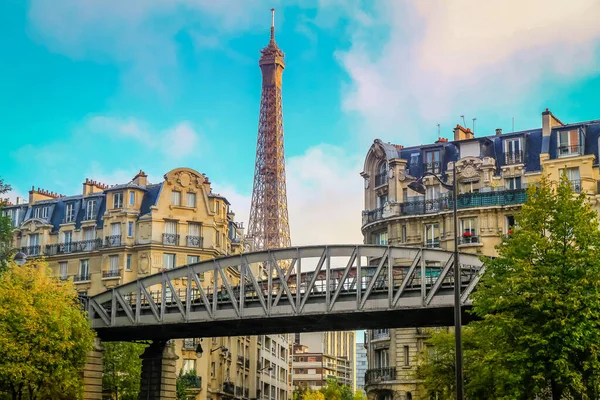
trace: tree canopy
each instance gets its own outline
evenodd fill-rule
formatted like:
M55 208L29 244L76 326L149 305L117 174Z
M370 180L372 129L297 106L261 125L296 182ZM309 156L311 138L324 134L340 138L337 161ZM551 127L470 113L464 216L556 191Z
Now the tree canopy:
M140 357L147 345L146 344L126 342L105 342L103 354L103 393L110 393L113 399L118 400L137 400L140 389L142 362Z
M347 385L341 384L337 378L333 377L330 377L326 379L326 384L318 390L313 390L305 386L297 386L292 395L294 400L362 400L364 397L360 391L353 393L351 388Z
M0 178L0 272L8 267L8 263L13 253L12 247L13 229L11 218L3 215L3 209L5 206L5 200L1 197L12 189L9 185L5 184L3 179Z
M25 400L66 399L80 398L82 393L82 373L88 351L92 350L95 335L84 312L81 310L73 284L52 278L46 273L45 263L40 262L34 263L30 262L20 267L11 262L0 280L0 393L13 398Z
M516 217L516 226L498 247L498 257L485 260L486 272L473 296L473 313L481 319L465 329L465 396L471 399L517 399L552 398L597 399L600 395L600 235L597 212L592 210L584 194L575 194L569 181L564 175L557 186L546 178L528 191L528 199ZM437 368L431 363L420 370L429 391L446 390L452 394L453 382L449 377L454 375L452 335L434 334L430 343L439 347L435 351L448 368ZM483 397L478 397L482 387L494 388Z

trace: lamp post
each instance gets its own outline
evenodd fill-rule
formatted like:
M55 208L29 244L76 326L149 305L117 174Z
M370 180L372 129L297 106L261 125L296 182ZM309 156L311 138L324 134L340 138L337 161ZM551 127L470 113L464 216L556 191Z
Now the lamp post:
M26 254L21 251L18 251L13 258L13 260L16 264L20 266L24 264L25 263L27 258Z
M458 234L457 201L457 184L455 175L451 184L442 181L436 174L429 172L425 172L418 180L409 184L408 187L416 192L425 195L426 189L422 182L424 177L429 176L433 177L446 189L452 191L453 207L454 233L454 310L455 336L455 368L456 400L464 400L463 385L463 354L462 350L461 295L461 281L459 260L458 243L459 243Z

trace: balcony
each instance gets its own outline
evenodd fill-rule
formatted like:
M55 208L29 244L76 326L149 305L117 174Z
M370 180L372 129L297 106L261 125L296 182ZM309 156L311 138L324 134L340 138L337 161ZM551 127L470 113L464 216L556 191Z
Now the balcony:
M89 273L85 273L85 274L74 275L73 278L73 282L77 283L78 282L87 282L91 280Z
M201 391L202 385L202 380L201 376L198 376L190 375L186 373L186 374L181 375L180 379L184 382L183 386L187 388L188 391L193 392L197 392Z
M203 246L203 238L200 236L186 236L186 243L187 247L191 247L202 248Z
M237 386L235 388L235 393L236 397L242 397L244 392L243 389L243 387Z
M435 238L437 239L426 240L424 244L425 247L428 248L440 248L440 242L439 238Z
M368 369L365 375L365 383L366 385L370 384L374 384L383 382L396 380L396 367L383 367L385 368Z
M190 338L185 338L183 344L183 349L186 350L193 350L195 351L197 346L196 339Z
M244 391L244 396L245 398L249 398L249 388L245 388Z
M441 173L441 163L438 161L432 161L434 162L430 162L424 163L423 168L424 166L424 171L427 172L437 174Z
M378 187L388 183L387 182L388 178L387 171L385 171L380 173L375 176L375 187Z
M116 247L121 246L121 235L112 235L110 236L106 236L105 239L105 247Z
M45 252L45 256L53 256L62 254L66 254L84 252L98 250L102 248L102 239L92 239L88 240L73 242L56 244L46 245Z
M582 189L582 185L580 180L570 180L571 185L573 192L578 193L580 193Z
M244 357L242 355L238 355L237 358L237 360L239 364L243 364L244 362Z
M372 338L373 340L384 339L388 339L390 338L390 334L389 329L380 329L376 330L373 330L372 333Z
M559 145L557 150L557 155L559 158L564 157L568 157L582 155L583 153L583 146L580 144L575 144L573 145Z
M227 381L223 383L223 391L224 393L234 395L235 391L235 386L233 382Z
M504 164L506 165L521 164L524 162L523 153L522 151L510 151L504 153Z
M121 270L117 269L116 270L112 269L107 270L103 271L102 272L102 279L109 279L120 278L121 274Z
M27 256L40 256L41 254L41 246L39 245L34 245L32 246L26 246L21 248L21 251Z
M162 243L165 245L178 246L179 244L179 234L177 234L163 233L162 238Z
M461 236L459 240L459 244L463 245L464 244L474 244L479 243L479 237L469 232L464 232Z

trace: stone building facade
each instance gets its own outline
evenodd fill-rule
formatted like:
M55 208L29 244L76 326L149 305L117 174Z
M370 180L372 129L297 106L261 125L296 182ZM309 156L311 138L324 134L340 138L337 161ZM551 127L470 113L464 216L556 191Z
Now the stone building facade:
M454 233L451 195L429 174L435 174L448 184L457 179L457 195L459 251L490 256L497 255L495 247L516 223L514 217L527 197L526 187L536 183L543 174L556 183L565 172L575 191L586 193L592 205L600 209L599 197L599 154L600 120L565 124L547 110L542 113L541 128L503 134L500 128L493 135L476 137L472 131L459 125L455 128L453 140L440 138L434 143L419 146L405 147L376 140L367 153L362 176L364 180L365 210L362 215L362 229L365 243L401 246L417 246L454 250ZM423 390L415 374L418 353L423 348L426 337L421 329L381 329L366 333L369 369L365 375L365 388L370 399L425 399ZM408 184L422 177L427 190L424 196L408 189Z
M244 250L243 225L238 223L227 199L212 191L208 176L188 168L178 168L166 173L161 182L152 184L142 170L128 183L110 186L88 179L83 183L81 195L64 196L41 189L32 188L27 203L21 200L4 208L4 214L10 216L15 226L13 244L29 257L46 259L53 274L61 279L72 280L78 292L91 296L127 282L171 268L223 256L238 254ZM172 341L177 358L175 371L196 371L198 387L194 390L198 400L269 398L279 400L286 400L289 392L289 350L286 338L269 340L266 349L264 337L246 336L198 340L193 338ZM199 278L210 286L213 278L209 272ZM199 343L203 349L201 356L196 351ZM262 368L266 363L274 368L270 370Z

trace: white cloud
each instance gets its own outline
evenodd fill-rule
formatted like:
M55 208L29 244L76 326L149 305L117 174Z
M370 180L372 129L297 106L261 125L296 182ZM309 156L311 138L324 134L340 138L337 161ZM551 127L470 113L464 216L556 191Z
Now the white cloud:
M150 141L150 136L147 130L146 124L143 122L131 117L123 119L105 116L93 116L88 119L84 125L83 130L90 133L104 134L120 138L130 138L141 141Z
M198 142L198 135L189 122L182 122L167 130L161 135L164 137L163 148L166 155L176 158L183 158L194 153L196 151Z
M536 0L509 0L495 3L472 0L439 0L418 2L379 1L373 18L363 22L352 16L354 32L351 49L337 53L340 62L352 79L351 85L345 89L344 108L363 117L369 137L378 134L388 135L402 125L406 144L415 144L419 137L410 133L417 130L415 124L425 122L434 127L436 122L485 105L496 110L513 106L515 95L521 102L525 96L538 89L544 79L573 79L596 73L598 66L594 57L598 55L600 31L596 16L600 14L600 3L594 0L579 0L571 2ZM374 33L388 29L388 38L382 43L372 40Z

